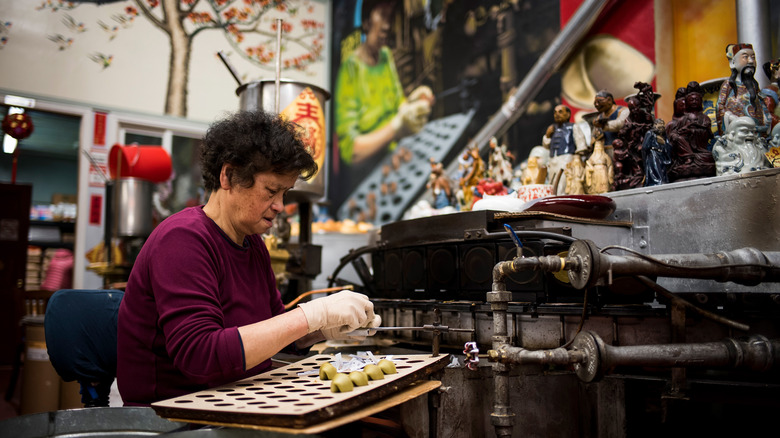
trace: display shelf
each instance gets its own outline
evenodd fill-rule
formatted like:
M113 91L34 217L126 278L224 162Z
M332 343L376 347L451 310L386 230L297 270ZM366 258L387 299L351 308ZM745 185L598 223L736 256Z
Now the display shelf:
M73 250L74 245L70 238L68 241L63 240L64 235L72 235L75 231L75 222L36 220L31 220L28 237L28 244L31 246L37 246L44 249L49 248L63 248Z

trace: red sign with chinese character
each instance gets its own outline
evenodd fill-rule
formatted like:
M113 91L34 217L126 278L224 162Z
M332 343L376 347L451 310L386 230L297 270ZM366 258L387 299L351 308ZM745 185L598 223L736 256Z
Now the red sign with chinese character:
M100 195L92 195L90 200L89 221L89 225L101 225L102 209L102 205L103 197Z
M322 108L319 101L311 88L307 87L299 94L297 98L282 111L282 115L288 120L292 121L303 127L306 132L304 136L304 141L309 148L309 151L321 170L324 165L325 149L325 120Z
M95 119L93 139L93 145L98 146L106 146L106 113L96 112L95 115Z

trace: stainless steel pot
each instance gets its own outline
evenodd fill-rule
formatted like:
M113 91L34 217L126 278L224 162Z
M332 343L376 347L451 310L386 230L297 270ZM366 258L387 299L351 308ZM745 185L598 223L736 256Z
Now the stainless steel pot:
M113 181L112 213L113 219L113 232L115 237L147 237L153 229L152 216L152 200L154 184L146 180L135 178L122 178Z
M277 109L276 100L276 80L262 80L240 85L235 92L239 97L240 109L249 111L261 109L268 112L281 112L290 104L307 88L311 88L324 112L325 102L330 98L330 94L320 87L310 84L284 79L280 79L279 84L279 104ZM327 154L324 154L325 158L320 164L320 169L316 175L308 181L298 181L293 189L289 193L290 198L318 199L325 195L325 188L327 160ZM325 148L326 144L321 146Z

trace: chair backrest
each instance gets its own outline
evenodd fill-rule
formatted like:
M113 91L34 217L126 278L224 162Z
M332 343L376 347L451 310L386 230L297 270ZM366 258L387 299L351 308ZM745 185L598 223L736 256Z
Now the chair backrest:
M87 406L108 406L108 395L116 373L117 320L119 307L125 292L117 290L87 290L63 289L54 293L48 302L44 319L44 326L48 353L53 367L65 382L76 380L81 384L82 402Z

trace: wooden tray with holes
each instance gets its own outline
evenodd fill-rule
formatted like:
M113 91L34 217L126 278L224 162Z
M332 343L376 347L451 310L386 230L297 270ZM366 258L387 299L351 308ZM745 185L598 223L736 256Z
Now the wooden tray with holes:
M256 425L295 428L303 428L341 415L398 391L445 367L448 363L448 355L433 357L429 355L394 355L390 358L396 364L397 374L384 375L384 379L369 382L367 386L355 387L353 391L342 393L330 392L331 381L321 381L318 374L300 374L309 371L318 371L321 364L335 360L332 355L316 355L286 366L268 371L233 383L154 403L150 405L160 417L180 421L190 421L208 424ZM377 360L387 357L376 355Z

